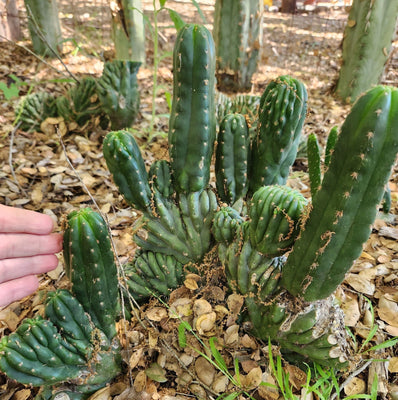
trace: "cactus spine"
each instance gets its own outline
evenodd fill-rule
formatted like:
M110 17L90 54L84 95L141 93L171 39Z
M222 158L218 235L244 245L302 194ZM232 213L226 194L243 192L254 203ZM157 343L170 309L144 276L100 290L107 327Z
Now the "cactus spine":
M218 88L222 91L232 91L236 92L249 91L252 83L252 77L256 70L261 46L262 28L262 16L263 2L260 0L217 0L215 5L214 22L214 31L213 33L216 46L217 58L217 68L216 66Z
M282 285L295 296L302 296L307 302L324 298L331 294L343 280L345 274L362 250L362 245L368 238L376 213L376 206L381 201L391 168L398 150L398 139L395 128L398 123L398 91L390 87L377 86L358 99L343 125L333 153L329 167L323 178L322 186L313 200L312 210L303 230L292 251L283 270Z
M337 95L344 100L348 102L354 102L359 95L367 90L373 85L378 84L384 69L384 67L388 59L391 46L395 32L398 13L398 0L354 0L349 15L347 24L344 32L343 47L343 61L336 90Z
M214 95L215 87L215 52L213 39L209 31L203 26L191 24L187 24L179 31L174 49L173 60L173 99L169 127L169 143L171 164L175 188L178 192L187 193L203 190L207 186L210 176L210 166L216 132L215 105Z
M266 88L260 101L259 118L257 133L252 142L252 147L250 159L251 163L251 171L250 190L253 194L257 189L263 186L276 184L281 185L285 184L292 165L295 160L306 113L307 105L307 92L303 83L289 76L282 76L270 82Z

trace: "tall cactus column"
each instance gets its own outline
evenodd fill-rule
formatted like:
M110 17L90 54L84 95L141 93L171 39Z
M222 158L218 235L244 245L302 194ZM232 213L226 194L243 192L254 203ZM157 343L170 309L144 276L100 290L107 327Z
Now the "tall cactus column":
M350 102L354 102L359 95L367 90L373 85L378 84L389 56L392 41L394 37L398 14L398 0L354 0L349 15L347 24L344 32L343 47L343 61L336 90L337 95L345 101Z
M259 54L262 35L262 18L263 0L217 0L215 5L214 26L213 34L216 46L217 58L217 74L218 88L222 91L228 91L241 92L250 90L252 77L257 68Z
M310 215L283 269L282 276L282 284L293 296L300 296L307 301L315 301L325 298L331 294L343 280L345 274L362 251L362 244L368 239L378 206L383 196L398 149L398 90L391 87L377 86L358 99L343 125L332 155L329 167L325 174L321 187L314 198Z

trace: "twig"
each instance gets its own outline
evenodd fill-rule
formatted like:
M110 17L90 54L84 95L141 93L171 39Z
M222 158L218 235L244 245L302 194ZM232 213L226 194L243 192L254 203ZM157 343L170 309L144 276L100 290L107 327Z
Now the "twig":
M78 83L80 82L78 78L71 72L65 64L60 56L57 51L54 50L50 44L47 39L43 34L29 6L27 4L28 17L32 20L34 24L34 28L36 33L40 38L47 46L50 50L61 63L65 69L68 74Z
M349 384L352 379L358 375L368 367L372 362L373 361L369 360L363 365L352 373L347 378L339 387L339 392L340 392ZM330 400L334 400L338 396L338 392L335 392L330 398Z
M11 132L10 135L9 155L9 164L11 172L11 173L16 184L22 193L27 197L27 193L25 191L20 185L17 179L12 163L12 156L14 139L15 133L18 129L21 124L21 121L17 123L17 124Z
M0 34L0 38L5 40L23 49L38 59L46 65L55 71L59 74L64 76L66 77L70 76L75 80L77 81L76 77L66 68L66 70L68 74L66 74L58 69L34 52L27 47L23 45L13 41L4 36Z

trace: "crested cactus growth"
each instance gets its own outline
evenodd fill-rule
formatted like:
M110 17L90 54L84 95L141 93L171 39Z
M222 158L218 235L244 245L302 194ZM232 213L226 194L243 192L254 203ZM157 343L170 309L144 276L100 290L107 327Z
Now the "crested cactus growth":
M398 150L398 139L395 128L398 123L398 90L389 87L377 86L369 91L356 102L342 127L327 171L324 176L321 188L313 200L312 210L283 270L282 283L290 293L310 301L322 299L331 294L342 281L353 261L360 255L364 241L368 239L373 221L376 215L376 206L381 201L390 172Z
M211 160L216 133L215 102L215 78L214 74L215 68L215 51L213 39L209 31L203 26L191 24L187 24L179 31L173 53L173 98L168 137L170 150L170 156L175 188L179 193L188 193L203 190L209 183Z
M96 92L96 82L94 78L86 77L68 91L65 96L58 97L56 100L58 115L62 116L67 122L75 122L80 126L85 125L91 118L101 114L101 105L98 99L98 96Z
M102 105L102 109L110 119L112 129L122 129L130 127L133 123L138 115L140 102L139 91L137 81L137 73L141 64L138 62L114 60L114 61L105 63L103 72L101 77L97 83L97 90L100 101Z
M244 92L250 90L252 77L256 70L261 45L263 0L217 0L215 5L214 22L214 31L213 33L216 46L217 58L217 78L218 88L222 91Z
M55 117L57 114L55 103L55 98L46 92L38 92L36 93L32 93L21 99L16 108L15 113L16 117L21 121L21 129L25 131L39 131L41 123L48 117Z
M251 201L249 210L250 220L250 239L254 248L260 252L268 256L276 256L286 251L294 242L300 230L300 224L307 201L299 192L285 186L280 186L274 185L260 188L254 194Z
M245 118L252 138L256 132L258 118L258 112L261 96L245 94L240 94L233 96L228 96L220 92L217 92L216 97L216 113L218 126L227 114L242 114Z
M259 115L259 123L256 135L252 143L251 160L251 171L250 190L253 194L259 187L276 184L281 185L285 184L292 165L295 160L306 113L307 105L307 92L303 83L289 76L282 76L269 83L261 97Z
M221 207L219 211L215 214L212 228L212 232L214 237L216 241L221 243L223 242L230 243L235 238L238 233L240 228L244 221L240 214L234 209L230 207Z
M344 32L343 47L343 61L336 89L337 95L345 101L353 103L358 96L379 82L389 56L391 46L395 35L398 12L398 1L394 0L354 0L348 17L348 21Z
M124 272L127 277L127 283L130 293L137 301L145 299L155 294L156 295L168 296L172 290L180 286L183 281L183 264L178 261L175 257L157 252L146 251L138 254L132 262L124 266Z
M217 196L210 180L210 163L213 153L213 135L208 132L214 121L214 93L208 86L213 80L200 68L198 72L189 61L191 56L210 74L214 73L210 65L206 68L203 54L211 54L208 30L196 25L187 25L180 33L175 52L175 77L190 89L183 94L176 83L173 117L170 122L170 162L161 159L149 167L149 174L134 138L126 131L110 132L104 140L104 156L118 186L129 204L143 212L136 226L134 239L139 248L132 262L123 266L128 297L142 302L151 295L166 296L183 282L187 272L199 272L209 267L209 260L224 269L229 289L242 295L245 300L241 318L259 339L278 342L283 353L295 359L340 368L346 363L348 353L343 314L332 294L343 278L367 237L398 149L398 89L378 86L368 92L354 105L341 130L320 188L309 206L301 194L283 185L294 158L305 112L306 92L302 83L285 76L270 83L261 99L257 135L251 139L248 160L252 173L246 176L253 195L240 189L231 194L217 187L223 193ZM91 210L84 209L69 216L64 241L66 271L72 282L72 293L60 290L48 297L44 319L29 320L0 343L0 369L23 382L51 387L67 379L69 392L90 393L114 377L120 369L120 356L115 323L120 308L115 264L107 228L103 219ZM242 143L248 147L247 131L237 139L232 132L219 135L220 159L227 163L215 173L224 177L226 167L236 170L243 161ZM228 172L223 182L230 177L240 182L235 173ZM233 115L226 118L232 123L243 119ZM231 205L218 204L223 195Z
M62 289L48 294L44 312L46 320L39 316L32 319L25 319L15 332L3 338L0 344L0 369L11 378L26 384L45 387L44 392L73 393L75 398L86 398L93 392L104 386L120 372L121 359L119 342L116 336L116 319L119 307L118 298L117 272L113 259L106 225L101 216L90 209L83 209L69 214L67 230L64 239L64 254L67 272L72 282L72 292Z
M215 169L217 190L221 200L229 204L233 203L246 195L248 188L248 159L250 147L250 141L248 128L244 116L240 114L227 114L225 118L221 121L220 130L217 139L217 143Z

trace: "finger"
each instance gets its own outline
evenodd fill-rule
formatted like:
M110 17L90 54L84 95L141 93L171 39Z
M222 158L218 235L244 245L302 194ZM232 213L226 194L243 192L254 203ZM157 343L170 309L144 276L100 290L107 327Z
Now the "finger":
M35 275L31 275L0 284L0 307L6 306L13 302L21 299L37 290L39 285L38 279Z
M62 235L55 233L47 235L35 235L14 233L12 234L4 234L0 234L0 259L27 257L38 255L53 254L59 252L62 247Z
M54 223L50 216L29 210L0 205L0 232L5 233L22 233L43 234L47 234L51 233L54 227Z
M56 268L58 264L58 258L54 255L41 255L37 256L20 258L11 258L3 260L0 260L0 283L2 283L16 279L24 276L31 275L35 275L47 272L52 270Z

